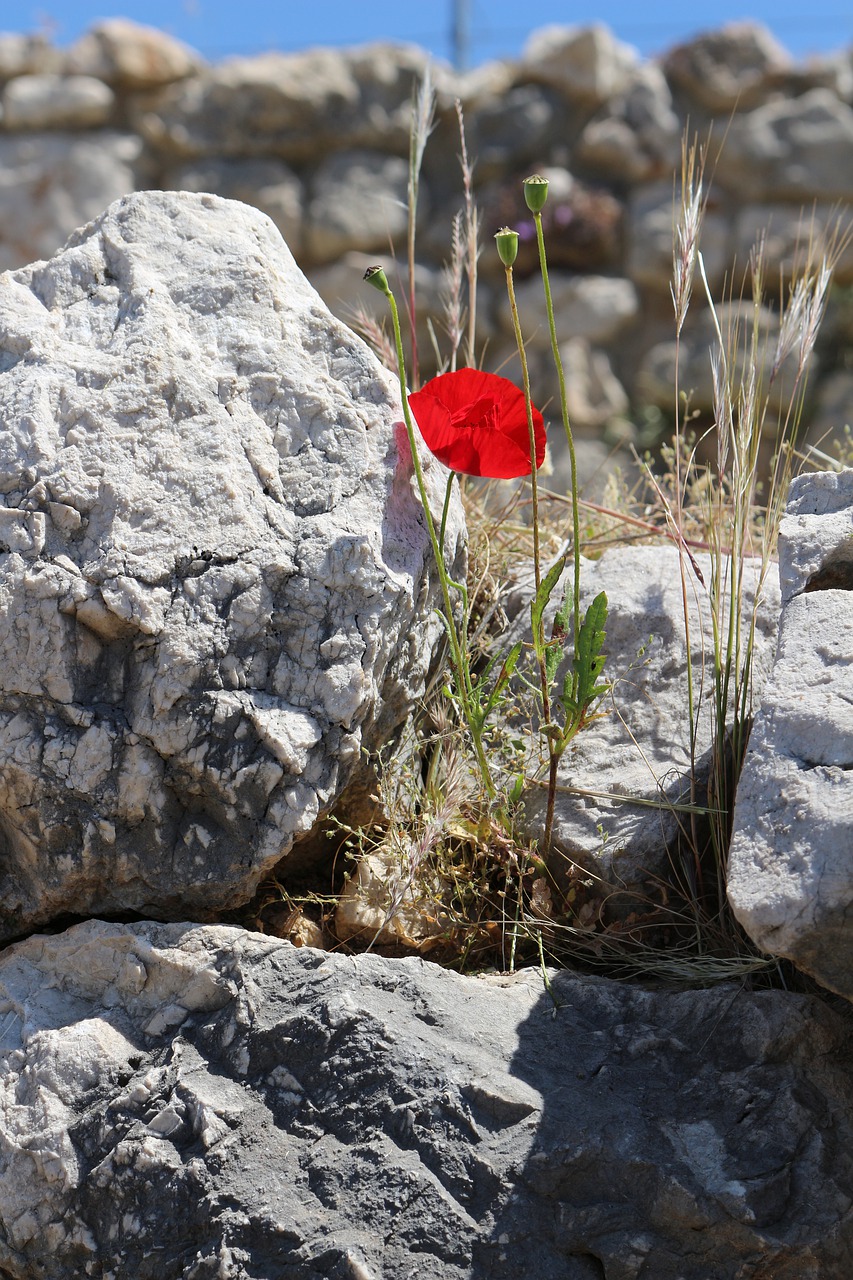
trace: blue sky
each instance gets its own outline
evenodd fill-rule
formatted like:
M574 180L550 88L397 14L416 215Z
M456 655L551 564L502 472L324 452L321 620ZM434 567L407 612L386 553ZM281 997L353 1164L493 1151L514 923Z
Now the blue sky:
M252 53L271 48L294 50L317 44L351 44L386 38L412 41L430 49L437 57L451 58L450 28L454 3L463 7L470 36L471 64L497 57L517 55L531 29L551 23L586 23L597 20L607 23L619 36L649 56L701 30L748 17L764 22L795 56L853 46L853 6L849 0L813 0L807 7L802 0L754 0L746 8L736 0L698 0L686 5L683 0L659 0L655 6L637 4L635 0L561 0L435 0L418 4L389 0L211 0L127 0L114 6L101 0L0 0L0 30L48 30L59 45L70 43L99 17L119 15L169 30L213 61L233 53Z

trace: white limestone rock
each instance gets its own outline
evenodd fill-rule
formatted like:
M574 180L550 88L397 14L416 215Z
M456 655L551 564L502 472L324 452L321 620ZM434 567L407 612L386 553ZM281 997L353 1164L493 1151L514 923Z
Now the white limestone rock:
M794 61L764 25L748 21L728 23L717 30L702 33L695 38L668 51L661 63L668 77L686 96L712 112L726 113L743 111L763 101L781 77L791 70Z
M762 950L787 957L825 986L853 1000L853 929L850 922L853 899L853 540L853 470L801 477L794 482L780 536L780 574L783 602L778 653L754 729L738 791L729 864L728 900L744 928Z
M670 91L661 69L655 63L646 63L636 68L625 91L607 102L583 129L574 154L575 162L603 177L620 181L649 182L677 169L682 125L674 109Z
M769 201L780 199L803 201L810 206L813 201L849 201L853 196L853 107L841 101L831 89L817 88L793 99L779 98L733 119L715 166L715 180L742 200Z
M2 109L4 126L9 130L50 129L75 130L104 126L109 123L114 107L114 94L107 85L92 76L44 74L19 77L11 81L5 88L2 95Z
M549 277L557 334L561 342L580 337L592 343L605 343L614 339L639 313L639 299L634 284L629 279L592 275L578 275L552 270ZM535 348L550 351L550 336L541 278L537 274L517 285L515 291L519 317L525 341ZM499 310L499 320L505 333L513 334L512 317L509 307L505 305Z
M62 60L62 56L59 50L53 47L44 35L5 32L0 32L0 82L22 75L34 75L59 71Z
M164 188L214 194L254 206L273 220L294 255L299 258L302 242L304 185L300 177L283 161L268 157L247 158L232 157L212 158L172 167L166 171Z
M583 565L581 583L582 614L600 591L606 591L609 607L604 650L607 656L604 676L613 686L598 708L603 714L580 732L561 760L554 822L552 864L558 876L573 862L600 879L607 893L642 894L650 882L671 879L673 849L682 819L672 806L689 798L691 760L686 641L678 551L673 545L619 548ZM697 693L696 776L700 791L708 772L713 723L712 670L713 638L711 600L688 563L684 564L690 615L691 652ZM758 703L775 647L779 589L770 577L762 585L756 616L753 668L754 699ZM525 796L525 830L541 840L545 818L546 790L532 787ZM758 563L746 562L744 613L748 619L759 578ZM504 645L529 633L529 606L519 611ZM695 556L706 585L713 581L708 555ZM547 631L563 592L560 587L546 613ZM559 688L569 665L565 660L555 679Z
M598 105L626 90L640 59L636 49L618 40L604 24L597 23L587 26L547 26L534 31L525 44L517 78L547 84L558 89L571 101L579 101Z
M626 221L627 274L638 284L668 294L671 286L673 271L673 230L680 193L673 190L672 179L641 186L630 196ZM729 243L729 220L726 214L712 198L709 202L702 221L701 248L709 281L714 289L719 288L731 266Z
M312 291L270 221L254 209L207 195L150 192L131 195L74 235L57 257L4 276L0 282L0 793L4 850L0 889L0 936L8 937L57 913L132 910L197 916L238 904L333 804L359 765L361 751L385 743L420 694L440 626L434 615L436 584L400 413L398 385ZM464 523L456 505L448 535L448 556L461 573ZM427 466L440 512L445 472Z
M60 1280L244 1280L247 1276L368 1280L427 1280L595 1280L602 1276L692 1280L745 1275L770 1258L774 1280L847 1276L853 1268L849 1160L852 1133L851 1017L816 998L728 985L701 991L662 991L566 972L550 973L547 993L538 970L470 979L418 961L336 956L231 928L91 922L57 936L30 938L0 956L0 1267L8 1276Z
M333 261L349 250L366 252L373 250L387 251L389 243L404 240L408 223L407 207L408 163L401 157L376 152L355 150L342 152L322 161L312 176L304 226L304 245L307 256L314 264Z
M132 134L99 130L80 134L42 133L0 136L0 271L22 266L39 258L48 258L73 230L98 215L106 206L137 186L136 166L142 145Z
M167 33L126 19L116 17L97 23L72 46L65 58L66 70L96 77L125 91L150 89L184 79L200 71L204 64L200 55Z

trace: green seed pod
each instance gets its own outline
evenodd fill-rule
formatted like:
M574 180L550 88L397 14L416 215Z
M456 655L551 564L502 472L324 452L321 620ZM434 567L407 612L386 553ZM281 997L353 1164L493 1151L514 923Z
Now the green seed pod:
M524 196L528 209L534 213L540 212L546 202L549 184L548 180L535 173L523 181Z
M389 286L384 269L380 266L371 266L364 273L363 279L371 284L378 290L386 294L390 292Z
M519 237L518 233L505 226L496 233L495 238L498 252L503 265L508 268L512 266L517 256Z

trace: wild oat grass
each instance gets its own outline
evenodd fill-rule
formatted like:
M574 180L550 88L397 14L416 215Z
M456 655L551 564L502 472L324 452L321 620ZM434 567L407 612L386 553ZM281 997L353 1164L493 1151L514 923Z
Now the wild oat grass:
M706 194L704 153L698 143L685 141L674 207L672 297L678 358L673 393L676 433L655 459L639 459L641 478L632 488L614 474L602 503L585 502L574 481L570 495L550 490L545 476L531 486L461 481L469 532L469 569L465 601L466 633L448 643L457 688L493 679L514 581L532 562L554 565L564 556L593 558L609 547L668 541L676 547L688 657L684 715L690 729L691 765L683 797L672 808L680 832L671 877L650 880L645 900L635 894L628 911L609 911L614 886L573 863L558 887L540 848L518 838L513 809L522 789L542 773L542 747L518 723L536 716L536 689L520 680L506 687L514 703L483 727L473 755L489 758L489 788L473 757L463 698L447 698L448 670L439 668L398 754L379 775L379 821L368 830L338 829L339 856L328 892L299 893L281 882L268 884L265 902L313 917L330 947L373 948L404 904L416 903L429 927L390 946L420 952L460 969L567 963L616 975L690 984L779 978L777 962L757 954L728 911L724 889L734 797L752 722L756 614L763 584L773 568L776 536L792 471L810 361L825 308L832 271L847 238L840 224L826 237L810 236L788 292L774 299L780 323L771 352L759 316L774 291L761 241L752 252L744 288L714 301L701 251ZM456 370L461 354L472 368L482 356L475 346L479 219L461 109L458 103L463 203L449 230L450 255L445 274L445 319L432 338L439 370ZM707 307L717 339L711 358L714 394L713 426L697 438L680 378L682 334L691 308ZM334 937L334 911L344 872L381 851L387 868L378 926L344 942ZM418 378L414 282L418 177L436 103L427 79L414 102L410 160L407 306L414 384ZM691 658L692 599L698 600L711 619L712 647L697 666ZM561 381L561 409L569 443L571 437L541 235L540 249L549 323ZM387 364L393 352L383 328L363 317L361 329ZM701 724L711 725L711 781L699 784ZM579 642L578 576L572 590L575 653ZM779 410L778 384L784 376L788 390ZM464 647L469 677L461 672L459 647Z

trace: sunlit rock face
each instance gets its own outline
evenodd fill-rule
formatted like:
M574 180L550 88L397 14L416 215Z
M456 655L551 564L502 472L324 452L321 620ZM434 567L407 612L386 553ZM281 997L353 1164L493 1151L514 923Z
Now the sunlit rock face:
M71 238L60 254L0 279L0 821L3 849L0 901L0 936L9 937L64 910L82 914L119 910L202 915L238 903L332 804L368 749L385 742L419 697L438 633L434 571L400 414L399 386L355 336L333 317L300 272L272 223L255 209L204 194L140 193L122 199ZM454 507L447 545L451 561L464 553L462 513ZM428 466L440 511L444 481Z

